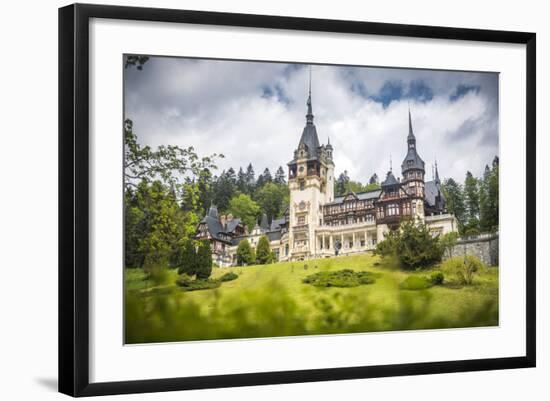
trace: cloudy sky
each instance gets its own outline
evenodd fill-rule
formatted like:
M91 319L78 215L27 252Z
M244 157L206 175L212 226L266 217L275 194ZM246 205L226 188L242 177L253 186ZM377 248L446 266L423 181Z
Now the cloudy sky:
M346 170L352 179L366 182L375 171L381 179L388 172L391 157L395 171L400 172L400 165L406 153L406 137L408 133L408 106L411 111L418 152L426 163L426 178L431 179L433 162L437 158L441 178L452 177L462 182L467 169L478 176L498 152L498 74L488 73L313 65L312 70L312 105L320 143L326 143L329 136L333 146L336 174ZM185 147L193 145L200 156L220 152L226 156L219 164L221 169L246 167L251 161L258 175L267 166L273 173L280 164L285 168L298 144L305 121L309 67L302 64L293 64L152 57L141 71L131 68L125 70L125 117L132 118L139 142L150 145L173 144Z

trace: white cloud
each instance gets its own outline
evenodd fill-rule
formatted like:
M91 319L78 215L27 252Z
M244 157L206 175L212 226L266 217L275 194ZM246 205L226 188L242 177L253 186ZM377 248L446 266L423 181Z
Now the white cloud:
M427 177L431 179L431 166L437 156L440 175L462 181L468 169L478 176L498 152L498 81L495 74L440 71L314 66L313 71L313 109L320 142L325 144L329 135L333 147L337 174L347 169L352 179L366 182L374 171L382 178L388 169L391 153L394 171L400 172L401 162L406 152L406 137L408 133L408 105L410 101L418 152L426 163ZM267 166L273 173L279 165L285 167L298 143L305 121L308 78L308 69L299 65L165 58L152 58L144 67L144 71L125 70L125 117L132 118L139 141L150 145L171 144L194 146L200 155L222 153L226 156L220 163L220 169L246 167L250 161L258 174ZM400 83L405 95L414 83L420 82L428 90L431 100L422 102L419 97L400 97L385 106L378 100L387 81ZM463 90L459 99L450 100L460 86Z

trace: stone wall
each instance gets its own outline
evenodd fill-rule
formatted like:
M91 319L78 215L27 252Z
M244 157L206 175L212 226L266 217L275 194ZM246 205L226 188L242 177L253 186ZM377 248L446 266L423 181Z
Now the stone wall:
M478 257L481 261L490 266L499 266L499 237L498 232L494 234L481 234L477 236L464 238L459 239L451 251L451 256L473 255Z

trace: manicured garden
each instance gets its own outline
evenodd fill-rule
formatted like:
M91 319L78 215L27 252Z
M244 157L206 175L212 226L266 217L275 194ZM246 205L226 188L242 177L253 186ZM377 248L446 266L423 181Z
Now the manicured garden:
M126 303L126 342L131 343L261 337L421 329L485 326L498 325L498 268L481 266L466 275L467 283L459 262L455 261L421 269L405 270L397 267L391 258L384 258L370 254L361 254L353 256L227 268L213 268L211 276L201 285L178 275L177 269L163 269L161 274L146 274L143 269L125 269ZM199 285L205 288L190 288Z

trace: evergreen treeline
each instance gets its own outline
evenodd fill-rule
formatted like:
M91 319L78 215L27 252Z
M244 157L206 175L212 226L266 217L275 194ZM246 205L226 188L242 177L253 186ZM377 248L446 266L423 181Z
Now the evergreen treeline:
M456 216L459 223L459 231L461 235L475 235L482 232L493 232L498 231L499 223L499 160L496 155L491 165L486 165L483 176L478 178L473 176L469 170L462 185L451 178L444 181L442 189L447 201L447 209Z
M269 222L279 217L284 213L289 201L289 192L285 173L282 166L278 168L273 176L267 167L256 177L254 168L251 163L244 170L241 166L236 174L233 168L222 171L219 176L213 176L206 171L201 180L201 204L203 212L206 213L211 204L216 205L220 214L230 213L242 219L251 231L262 214L266 214Z
M195 237L198 224L213 203L217 206L220 214L231 213L237 218L241 218L251 230L263 213L267 215L269 221L282 215L289 202L289 193L284 170L280 166L273 176L267 167L257 178L251 164L235 173L233 168L223 171L218 175L213 174L217 171L217 162L223 155L198 156L192 147L163 146L153 149L138 143L131 120L126 120L124 125L125 143L124 169L125 187L124 199L125 205L125 266L130 267L142 267L151 270L158 266L179 267L182 257L181 252Z
M376 173L371 176L368 183L363 184L360 182L351 180L346 169L344 172L339 175L334 184L334 192L335 196L341 196L345 195L349 192L359 193L372 190L379 189L380 185L378 177Z

